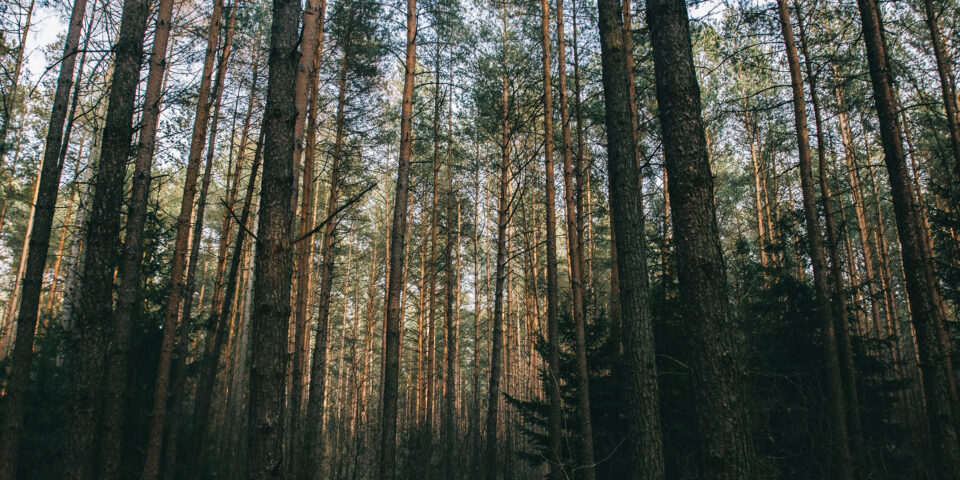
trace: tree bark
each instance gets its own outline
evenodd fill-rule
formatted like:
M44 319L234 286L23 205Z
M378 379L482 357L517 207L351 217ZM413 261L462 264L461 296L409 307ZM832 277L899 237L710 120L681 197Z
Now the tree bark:
M115 328L112 306L113 302L114 270L117 266L121 216L120 209L124 199L124 179L134 131L133 120L143 52L143 45L149 9L148 1L130 0L124 3L119 36L115 48L116 54L101 147L101 156L96 175L90 216L98 221L87 223L84 238L86 249L77 307L76 328L78 336L76 374L73 396L73 417L68 426L68 438L72 445L64 459L63 472L67 478L85 479L104 472L107 479L116 474L113 459L105 456L103 465L97 466L98 427L106 427L104 441L112 442L115 419L106 419L102 414L104 367L111 328ZM111 389L107 392L112 403L115 391ZM113 448L114 444L108 443L99 448ZM124 347L119 343L110 348Z
M618 0L599 0L598 6L603 86L608 149L608 176L611 180L610 187L611 222L616 236L617 273L620 289L619 296L621 309L627 421L627 461L635 473L634 479L659 480L665 476L662 446L659 399L651 314L649 310L642 193L638 180L636 153L631 125L632 108L629 103L629 90L621 4Z
M809 253L814 275L814 283L818 316L822 322L825 367L827 372L827 390L829 415L831 419L834 455L834 475L844 479L853 478L853 465L850 452L846 403L849 399L845 398L844 385L840 355L838 351L838 328L846 328L845 312L841 312L836 296L832 297L829 284L828 267L824 251L821 227L817 209L817 200L813 182L806 108L800 63L786 0L778 0L778 13L789 66L793 99L794 115L799 155L798 159L804 217L808 234Z
M923 0L924 19L930 32L931 44L937 67L948 128L954 163L954 184L956 188L956 182L960 181L960 118L958 110L955 81L953 75L951 61L946 49L940 28L938 16L934 6L933 0ZM960 195L960 190L956 190L956 195Z
M944 320L930 258L924 246L913 189L906 166L906 158L902 142L902 129L899 121L883 31L880 24L879 9L875 0L858 0L874 98L878 115L886 167L890 178L890 183L912 320L916 330L922 376L927 405L927 418L929 430L933 439L929 464L936 478L956 478L960 467L960 455L948 386L945 352L938 343L937 330Z
M391 480L395 479L397 415L397 405L399 385L400 351L400 325L403 314L400 303L401 294L404 288L403 284L405 259L405 245L407 238L407 209L410 169L413 139L412 125L414 88L416 64L417 0L407 0L407 29L400 127L400 148L394 207L390 237L388 287L386 298L386 307L384 333L384 377L381 412L382 420L379 456L377 470L382 480Z
M291 231L294 212L290 208L291 197L295 188L292 159L295 147L294 125L297 117L294 89L297 63L298 25L301 3L297 0L274 0L270 44L267 98L263 125L265 142L261 191L261 205L254 263L252 332L248 459L248 479L253 480L279 479L283 477L283 421L285 393L284 380L287 359L288 329L291 311L292 256Z
M10 94L4 97L2 106L4 122L0 127L0 175L2 175L2 167L4 166L6 155L9 149L6 143L9 130L12 110L16 107L17 99L17 94L20 84L20 76L22 72L23 62L26 50L26 45L31 27L35 4L35 0L31 0L27 13L15 56L13 72L11 76L10 87ZM2 215L0 215L0 230L4 224ZM3 199L6 205L7 198Z
M301 148L305 151L299 233L301 237L313 229L313 219L316 213L315 172L317 133L317 116L319 89L319 71L318 66L322 49L322 39L325 22L326 0L318 0L314 6L309 4L304 16L304 31L302 35L301 60L298 69L295 89L298 93L303 69L309 70L306 81L309 94L306 101L307 121L306 144L301 147L300 142L302 135L295 132L296 139L294 158L299 159L297 149ZM309 380L308 359L310 344L308 329L309 311L312 305L313 285L312 264L315 240L311 237L300 242L297 247L295 272L297 276L294 319L295 325L295 345L292 378L291 416L292 456L293 478L299 478L299 456L303 451L304 430L301 420L305 404ZM296 126L301 128L300 107L298 103L298 122ZM307 28L311 21L316 24L311 31ZM309 65L304 64L307 57L312 57ZM316 41L310 41L309 37L315 37ZM311 6L316 12L311 14Z
M171 263L170 289L165 307L161 350L153 399L153 407L144 468L142 475L143 480L156 480L159 473L167 410L171 368L173 359L181 304L186 293L187 250L191 231L190 225L201 159L206 138L210 108L211 75L213 71L221 27L223 0L214 0L208 32L208 40L200 83L180 210L177 221L177 231Z
M30 242L24 278L11 366L4 397L3 430L4 441L0 446L0 480L14 480L17 476L17 464L24 419L24 404L30 377L34 336L37 323L43 273L45 267L62 168L60 153L62 147L64 124L66 119L86 4L86 0L75 0L65 41L55 95L45 140L45 146L36 199L34 203L33 226L30 233Z
M195 211L193 217L190 251L184 284L184 290L179 321L180 339L177 343L174 358L173 376L170 383L172 393L171 400L173 411L167 422L164 477L171 478L175 475L176 463L179 447L179 432L187 395L187 370L189 334L193 329L192 315L197 266L199 261L200 247L203 241L203 229L207 199L211 182L217 135L225 80L232 47L236 17L236 8L231 6L225 39L219 56L212 95L213 111L207 145L205 165ZM188 464L193 465L202 444L190 446ZM203 288L197 296L202 308Z
M842 273L842 263L839 251L840 237L834 219L830 192L827 180L826 150L827 146L824 137L824 129L814 71L810 60L803 16L798 3L795 3L798 22L800 45L804 58L811 103L814 113L816 132L820 195L820 202L827 230L827 250L829 257L832 303L839 350L838 354L845 397L848 432L852 437L853 455L859 458L862 450L862 431L859 408L859 398L857 386L857 375L854 363L847 308L845 286Z
M488 392L488 407L486 421L485 471L487 480L497 480L499 469L498 451L497 447L499 443L498 420L502 364L504 309L504 287L508 274L508 246L507 241L510 212L510 200L509 196L511 140L509 113L509 87L508 78L504 75L502 96L501 145L502 155L499 175L496 266L495 280L493 321L490 363L490 378ZM504 37L506 37L506 17L504 13Z
M543 62L545 173L546 283L547 339L549 350L548 368L549 426L549 450L547 459L550 467L550 479L559 480L563 478L562 461L560 457L562 432L561 427L562 400L560 390L559 369L560 362L559 347L559 296L556 235L556 200L553 149L554 134L549 20L549 4L547 0L541 0L541 19ZM565 68L565 46L563 24L563 0L557 0L556 11L556 24L558 44L558 68L563 146L564 155L569 157L571 146Z
M753 478L754 461L743 404L742 371L734 326L730 317L726 275L717 221L709 149L701 111L700 92L693 61L686 6L682 0L655 0L647 4L647 22L650 28L666 170L669 176L669 196L673 206L672 221L676 242L676 264L679 284L678 291L691 340L692 384L696 406L699 437L699 470L702 478L743 479Z
M344 155L345 129L344 120L346 97L349 45L344 47L339 80L339 88L334 151L332 157L329 192L326 209L327 220L321 241L320 288L318 300L317 327L312 360L310 389L306 407L308 431L307 448L302 452L304 464L300 469L302 475L319 475L319 467L323 452L323 409L325 390L327 327L329 320L335 258L334 244L336 220L330 217L335 214L339 197L341 169Z
M126 229L118 273L119 284L115 314L116 324L108 357L106 379L106 395L103 420L104 428L101 450L104 479L115 479L119 473L123 445L124 411L126 404L126 389L131 337L134 319L137 313L143 246L143 234L150 188L152 164L162 96L162 87L167 65L167 53L174 0L165 0L159 3L144 100L144 111L142 116L126 224Z

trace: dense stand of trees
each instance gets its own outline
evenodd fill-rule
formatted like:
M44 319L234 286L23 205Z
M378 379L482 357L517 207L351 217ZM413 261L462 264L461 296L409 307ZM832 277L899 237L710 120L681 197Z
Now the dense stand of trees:
M960 479L960 398L955 344L960 338L960 118L956 85L960 6L956 0L830 1L539 0L362 2L355 0L86 1L57 3L11 0L0 9L0 467L0 480L61 478L442 479L471 478Z

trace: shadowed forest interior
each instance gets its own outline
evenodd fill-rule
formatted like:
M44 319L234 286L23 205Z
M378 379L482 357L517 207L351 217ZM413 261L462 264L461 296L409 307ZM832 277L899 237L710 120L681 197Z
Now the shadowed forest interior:
M960 0L2 0L0 15L0 480L350 479L925 480L960 479L960 356L960 95Z

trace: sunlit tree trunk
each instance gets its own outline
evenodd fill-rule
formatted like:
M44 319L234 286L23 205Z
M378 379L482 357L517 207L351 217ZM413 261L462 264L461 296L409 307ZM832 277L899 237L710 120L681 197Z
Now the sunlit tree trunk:
M400 361L400 326L403 316L400 299L404 286L405 246L407 239L407 210L409 179L413 139L412 123L416 57L417 7L416 0L407 0L407 28L400 126L400 147L393 218L391 226L390 241L384 333L384 381L382 386L381 429L379 456L377 468L378 477L383 480L393 480L395 476L396 454L397 411Z
M177 233L171 262L170 289L164 312L163 335L154 393L150 432L148 438L146 459L142 475L144 480L156 480L159 473L167 411L171 369L176 341L181 303L187 294L186 289L187 251L191 232L190 227L194 201L197 191L197 182L204 145L206 138L210 111L211 75L213 71L221 27L223 0L214 0L213 10L210 19L205 56L201 75L191 141L180 209L177 221Z

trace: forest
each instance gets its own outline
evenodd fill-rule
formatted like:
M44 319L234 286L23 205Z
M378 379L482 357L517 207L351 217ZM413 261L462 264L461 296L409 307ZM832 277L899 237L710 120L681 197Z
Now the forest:
M0 480L349 480L564 479L841 480L960 479L960 96L960 0L1 0L0 25Z

